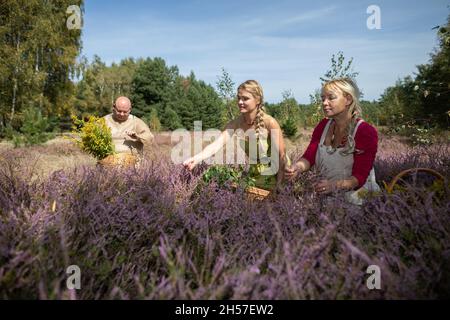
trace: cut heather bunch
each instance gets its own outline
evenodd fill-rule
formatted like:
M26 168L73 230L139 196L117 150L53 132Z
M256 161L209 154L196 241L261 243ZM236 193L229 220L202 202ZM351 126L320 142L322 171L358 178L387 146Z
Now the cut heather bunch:
M78 134L80 138L75 140L78 146L84 151L94 156L97 160L101 160L115 153L115 149L112 140L112 136L110 128L106 124L105 119L93 116L89 116L88 121L84 121L83 119L79 119L75 116L72 116L74 133Z

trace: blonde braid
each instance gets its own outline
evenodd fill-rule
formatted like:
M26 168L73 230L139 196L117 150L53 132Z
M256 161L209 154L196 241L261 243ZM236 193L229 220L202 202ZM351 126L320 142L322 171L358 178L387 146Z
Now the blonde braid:
M265 109L263 105L262 104L259 106L258 107L255 120L256 128L256 133L259 138L260 130L264 128L265 128L264 117L265 113Z
M342 150L339 152L343 155L347 155L352 154L358 151L356 148L356 143L353 136L354 134L358 120L357 119L361 114L361 108L359 104L359 101L354 102L355 106L352 108L351 115L351 120L348 126L348 135L347 140L346 147Z
M259 155L260 137L261 129L265 128L264 119L265 112L264 105L264 95L263 90L260 84L255 80L248 80L238 86L238 90L244 90L252 94L253 98L259 98L259 105L257 106L257 110L255 119L256 139L258 147L257 151Z

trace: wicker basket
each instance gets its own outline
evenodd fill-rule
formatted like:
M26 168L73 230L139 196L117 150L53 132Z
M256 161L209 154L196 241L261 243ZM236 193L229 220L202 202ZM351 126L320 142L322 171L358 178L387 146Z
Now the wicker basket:
M263 200L268 198L272 193L271 191L255 187L248 187L245 189L247 196L247 198L250 200L259 200L257 201ZM236 189L240 186L237 185L239 184L233 183L231 184L234 189Z
M116 154L110 155L103 159L98 161L97 163L102 166L105 167L118 167L125 168L134 167L137 163L137 158L135 155L127 153L120 153Z
M255 187L247 187L246 190L249 200L263 200L268 198L272 193L271 191Z
M394 177L392 181L386 186L386 189L388 193L392 193L396 184L401 180L401 178L411 173L418 172L424 172L436 177L437 178L443 181L444 181L444 177L438 172L432 169L426 168L412 168L414 169L409 169L402 171Z

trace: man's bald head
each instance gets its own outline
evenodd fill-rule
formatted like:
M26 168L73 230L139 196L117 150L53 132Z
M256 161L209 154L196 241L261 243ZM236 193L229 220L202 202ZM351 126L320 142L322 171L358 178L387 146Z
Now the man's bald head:
M131 103L130 99L124 96L120 96L122 97L118 97L115 102L115 106L118 107L118 106L127 107L131 108Z
M129 98L122 96L118 98L117 98L113 107L113 116L115 120L119 122L123 122L127 120L131 111L131 102Z

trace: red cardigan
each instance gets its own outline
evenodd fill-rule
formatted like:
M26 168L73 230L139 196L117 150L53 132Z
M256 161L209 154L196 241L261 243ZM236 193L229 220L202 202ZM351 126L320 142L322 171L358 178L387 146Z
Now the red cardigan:
M373 166L378 145L378 135L376 129L366 122L362 122L358 128L355 137L355 148L360 151L354 153L354 162L352 170L352 175L358 180L359 188L364 185ZM322 134L329 119L324 118L314 129L311 141L307 149L302 157L306 159L310 163L311 167L315 164L316 155Z

